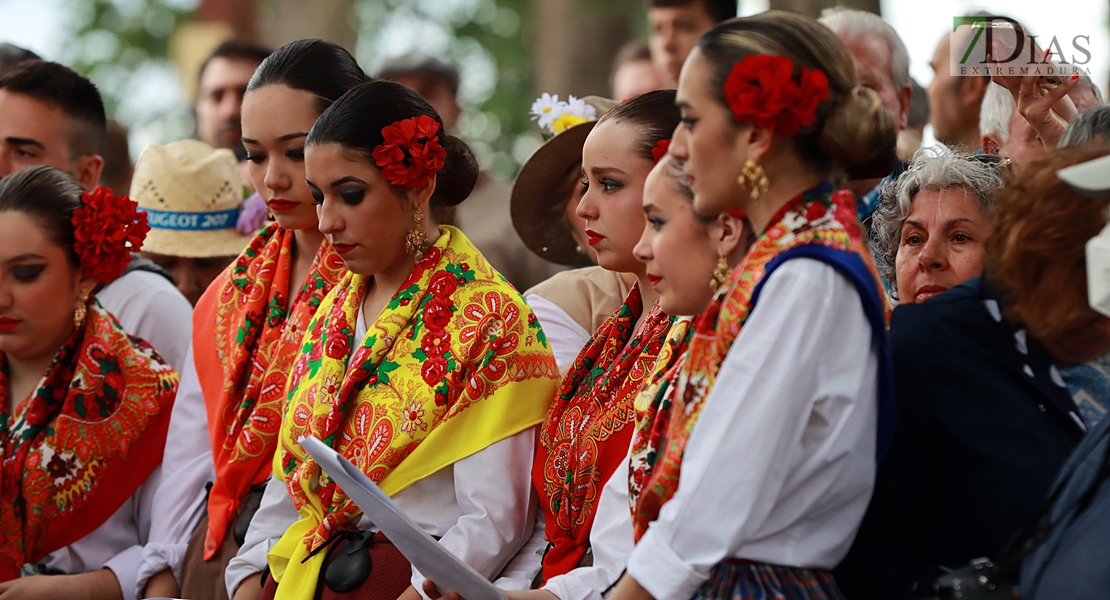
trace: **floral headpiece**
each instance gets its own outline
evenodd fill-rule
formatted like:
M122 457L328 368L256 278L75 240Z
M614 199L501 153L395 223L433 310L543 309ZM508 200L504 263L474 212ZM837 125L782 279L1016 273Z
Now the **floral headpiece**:
M138 203L125 196L115 196L109 188L97 187L94 191L82 193L82 207L74 211L71 220L74 230L74 250L85 273L102 283L109 283L120 276L131 260L131 253L140 250L146 235L150 230L146 213L138 211Z
M383 143L373 149L372 155L377 165L382 168L383 175L391 184L411 188L422 188L443 166L447 153L439 143L438 132L441 126L433 117L422 115L398 121L382 129Z
M752 54L734 64L724 86L725 97L735 119L739 121L752 123L758 127L772 130L786 136L795 135L803 127L809 126L815 122L817 104L829 97L828 78L822 71L801 66L799 81L794 80L794 62L785 56Z
M671 142L671 138L667 138L658 141L652 149L651 152L654 164L658 164L667 153Z
M569 96L567 101L560 101L557 95L552 95L545 93L532 104L530 112L543 132L544 138L549 138L579 124L595 120L597 116L595 108L584 101L573 96Z

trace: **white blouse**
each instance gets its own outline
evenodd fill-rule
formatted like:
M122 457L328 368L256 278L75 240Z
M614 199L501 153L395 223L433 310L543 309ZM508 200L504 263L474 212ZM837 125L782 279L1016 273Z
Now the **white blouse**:
M153 498L161 479L160 469L156 469L136 491L120 508L94 531L72 544L47 555L39 564L47 569L69 574L78 574L107 568L116 576L124 600L136 600L135 581L143 547L147 540L152 522L152 510Z
M530 556L514 557L530 539L536 519L537 502L530 478L537 427L532 427L486 448L410 485L392 498L395 504L426 532L439 538L442 545L481 574L491 579L500 574L515 579L525 578ZM244 544L224 572L228 593L231 598L242 581L251 575L261 572L266 565L266 555L290 526L299 518L283 481L271 479L268 483L259 508L251 522ZM356 323L355 339L365 339L367 329L361 308ZM423 576L414 568L411 583L422 594ZM373 530L373 523L363 515L357 526L363 530Z
M190 343L192 328L192 307L179 290L163 276L145 271L132 271L115 280L98 293L96 297L107 311L117 318L127 333L148 342L168 364L181 374L185 364L185 355Z
M140 596L149 578L167 568L171 568L175 577L180 582L185 552L190 537L206 509L207 484L215 479L205 403L194 362L193 351L190 343L185 360L185 364L171 418L162 463L163 480L153 499L153 511L160 516L152 525L148 542L143 549L134 588Z
M685 451L681 479L676 492L629 556L626 571L655 598L690 598L708 578L713 565L730 558L801 568L832 569L847 554L874 489L879 359L858 293L850 282L830 266L811 259L790 260L772 273L753 312L725 359Z

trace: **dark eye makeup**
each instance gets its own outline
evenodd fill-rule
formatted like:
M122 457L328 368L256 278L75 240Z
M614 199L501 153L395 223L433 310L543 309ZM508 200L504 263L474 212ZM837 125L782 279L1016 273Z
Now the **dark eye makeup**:
M30 264L28 265L19 265L13 268L12 272L17 281L24 282L30 282L36 279L42 272L46 266L45 264Z

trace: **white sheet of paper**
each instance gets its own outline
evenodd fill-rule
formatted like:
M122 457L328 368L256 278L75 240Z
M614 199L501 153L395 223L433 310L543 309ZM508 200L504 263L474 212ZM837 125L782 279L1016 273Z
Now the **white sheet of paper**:
M485 578L455 556L408 518L379 487L348 461L315 437L302 437L298 441L340 488L389 539L420 573L433 582L442 593L457 592L466 600L505 600L505 596Z

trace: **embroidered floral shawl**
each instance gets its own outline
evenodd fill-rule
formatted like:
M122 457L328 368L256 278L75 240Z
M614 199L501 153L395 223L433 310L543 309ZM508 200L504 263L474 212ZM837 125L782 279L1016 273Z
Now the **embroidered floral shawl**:
M349 273L325 299L312 322L290 377L289 400L280 433L280 455L275 457L275 476L284 478L301 519L289 528L267 557L278 586L277 599L309 600L314 594L324 553L306 558L336 530L357 520L359 510L318 467L296 441L302 436L313 435L333 447L391 495L451 464L541 422L556 391L559 371L539 324L519 294L497 274L460 230L441 226L441 234L359 342L353 338L368 278Z
M854 213L854 201L849 192L833 192L833 185L827 182L793 199L773 218L767 231L760 237L703 314L696 318L690 333L675 332L674 340L689 338L687 352L661 359L657 378L645 387L636 402L639 412L632 444L629 488L635 539L639 540L678 487L684 449L706 399L712 389L722 361L747 320L765 277L788 257L801 256L826 261L852 280L873 326L875 339L880 345L881 373L890 372L885 342L886 305L882 285L861 240L861 232ZM880 384L880 446L890 420L888 380Z
M626 455L632 435L634 416L632 402L649 375L672 321L657 305L651 308L635 335L633 329L643 310L641 294L638 285L631 290L622 306L601 327L579 354L563 381L555 402L541 427L532 477L544 513L547 539L551 545L544 557L544 579L568 572L578 566L589 547L589 533L593 523L595 504L604 484Z
M210 286L195 308L193 340L194 361L206 403L216 478L208 498L209 520L204 549L205 560L211 559L219 549L227 529L249 489L269 478L285 397L285 385L303 335L319 304L347 269L326 240L320 245L305 282L290 305L287 295L293 266L294 232L274 225L260 232L226 272Z
M11 399L6 358L0 353L0 426L3 462L0 483L0 582L17 578L24 563L35 564L47 555L88 535L114 514L160 464L179 375L159 357L147 343L127 335L117 321L94 300L90 301L84 327L76 329L67 339L35 391L10 414L6 411Z

